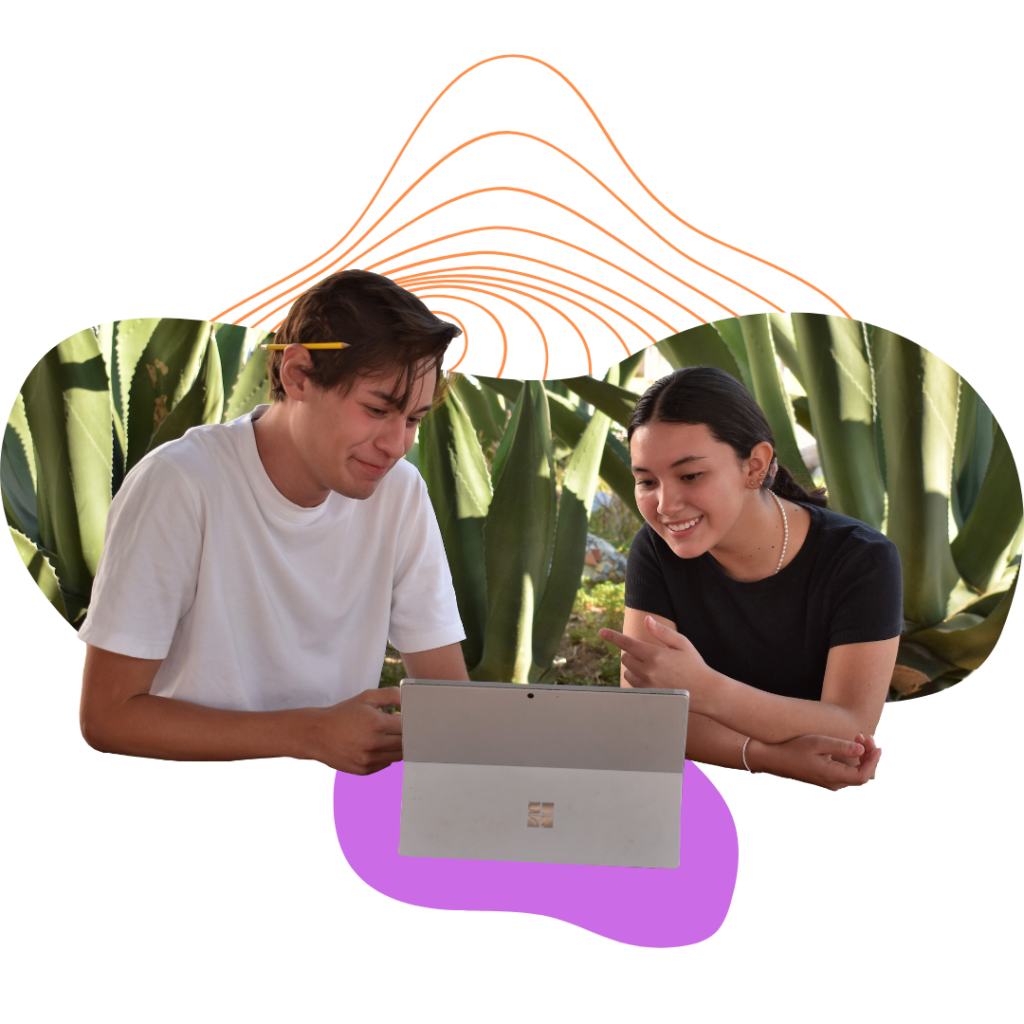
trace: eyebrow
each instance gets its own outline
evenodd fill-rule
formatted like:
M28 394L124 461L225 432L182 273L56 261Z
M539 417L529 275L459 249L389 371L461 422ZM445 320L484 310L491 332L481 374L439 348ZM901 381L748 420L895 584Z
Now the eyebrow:
M677 460L668 468L674 468L691 462L704 460L707 456L688 455ZM634 465L632 468L634 473L649 473L650 469Z
M395 395L390 395L381 391L375 390L369 393L392 407L398 408L398 403ZM411 415L429 412L431 408L431 404L427 404L414 411Z

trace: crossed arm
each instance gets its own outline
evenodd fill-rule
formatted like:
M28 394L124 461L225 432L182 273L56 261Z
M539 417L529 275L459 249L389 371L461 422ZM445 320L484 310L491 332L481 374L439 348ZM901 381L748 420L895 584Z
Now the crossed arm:
M372 689L333 706L262 712L223 710L150 694L150 687L162 661L135 658L87 645L79 719L84 737L93 748L105 752L177 760L230 760L284 756L317 760L339 771L366 775L402 758L401 713L387 714L381 709L401 704L398 688ZM460 643L431 650L401 654L408 674L421 678L468 679Z
M604 629L602 636L622 649L622 685L688 688L691 698L686 755L695 760L743 769L742 749L749 735L746 754L749 768L837 789L871 780L880 755L872 736L882 712L899 639L837 646L829 652L821 701L804 700L767 693L713 671L670 619L627 608L622 634Z

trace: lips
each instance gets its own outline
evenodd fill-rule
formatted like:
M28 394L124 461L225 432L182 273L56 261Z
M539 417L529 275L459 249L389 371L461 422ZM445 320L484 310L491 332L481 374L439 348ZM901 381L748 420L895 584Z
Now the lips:
M693 518L675 523L664 523L666 529L672 534L676 536L681 536L693 531L694 528L700 523L703 518L703 514Z
M392 466L389 464L380 465L368 462L359 458L353 457L354 461L370 474L382 476L387 473Z

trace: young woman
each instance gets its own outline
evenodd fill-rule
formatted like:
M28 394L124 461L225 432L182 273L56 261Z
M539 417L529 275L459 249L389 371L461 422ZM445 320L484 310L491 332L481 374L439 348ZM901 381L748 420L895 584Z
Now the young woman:
M885 700L903 625L901 572L897 549L886 537L861 522L827 510L822 492L807 493L775 458L773 436L765 416L748 391L725 371L697 366L677 371L656 382L638 401L628 429L638 507L645 521L628 552L624 633L604 629L600 635L622 649L622 685L685 688L691 693L686 755L693 760L788 777L834 789L872 779L880 754L872 736Z

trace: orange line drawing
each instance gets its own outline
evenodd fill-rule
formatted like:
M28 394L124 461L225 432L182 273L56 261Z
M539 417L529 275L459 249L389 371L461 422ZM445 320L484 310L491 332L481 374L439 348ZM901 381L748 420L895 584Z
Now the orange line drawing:
M319 256L284 277L222 311L213 318L218 321L263 296L263 300L233 321L238 324L273 306L248 326L255 327L290 306L299 290L331 271L354 252L425 179L458 153L483 141L508 136L545 146L585 174L648 231L679 256L780 312L783 308L754 289L691 255L648 222L639 212L589 168L560 147L536 134L505 129L486 132L459 144L429 166L342 252L323 265L358 229L385 188L416 135L442 98L459 82L476 69L496 61L527 61L545 68L566 84L586 109L623 167L647 196L678 223L704 239L783 274L816 292L845 316L849 316L834 298L799 275L695 227L660 200L636 173L585 96L561 71L539 58L523 54L499 54L474 63L449 82L422 114L361 213L340 239ZM496 292L471 288L469 282L488 282L503 292L518 293L546 306L565 319L579 336L587 355L588 372L593 372L590 347L576 323L556 306L534 294L541 291L586 310L612 332L628 354L630 346L614 328L593 309L559 292L550 291L533 282L542 282L570 292L619 316L653 343L653 335L621 311L593 295L563 283L511 267L448 267L426 269L400 279L413 289L448 284L458 291L471 290L513 303L535 324L544 345L544 378L549 366L548 340L540 324L527 310ZM339 270L359 263L390 240L432 214L470 197L492 193L515 193L550 204L580 220L688 290L733 316L739 315L719 299L676 274L578 210L543 193L509 184L475 188L438 203L387 233L345 263ZM601 255L548 233L514 225L492 225L451 232L374 261L367 270L391 263L413 251L477 231L514 231L560 244L616 270L685 311L700 324L708 320L672 296ZM465 256L496 255L531 261L596 286L654 318L675 334L678 330L657 314L629 296L572 269L527 255L496 250L482 250L469 253L443 253L387 271L388 276L410 269ZM530 281L490 278L464 272L478 270L516 274ZM502 372L507 358L508 340L500 321L482 306L496 320L503 336ZM463 328L466 339L457 367L468 353L468 332ZM514 283L530 290L523 292L509 286ZM472 301L453 294L458 301Z
M500 320L489 307L464 296L454 295L430 294L432 295L419 295L421 299L433 298L454 299L474 306L482 310L490 316L497 325L502 339L503 349L501 363L495 377L500 378L503 374L508 352L507 334Z
M444 316L450 318L461 328L464 339L464 345L462 353L459 359L448 371L453 372L461 363L464 359L468 350L469 334L465 324L455 315L446 311L432 310L431 312L437 316Z
M636 307L662 324L673 334L678 333L673 325L639 303L608 286L583 275L551 263L528 256L506 252L486 250L477 250L468 252L449 254L433 258L437 260L459 258L467 256L484 256L488 255L509 256L557 269L564 273L569 274L605 290ZM432 262L434 260L422 260L386 270L382 272L384 276L392 277L400 271ZM503 268L508 271L526 276L532 276L523 271L509 268ZM477 267L475 269L500 269L491 267L489 268ZM538 279L550 281L547 277ZM569 287L560 283L560 287ZM474 269L465 267L461 269Z

